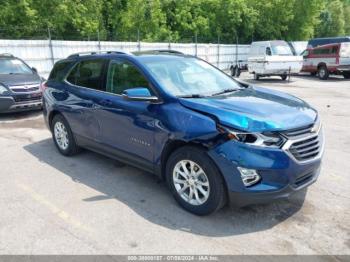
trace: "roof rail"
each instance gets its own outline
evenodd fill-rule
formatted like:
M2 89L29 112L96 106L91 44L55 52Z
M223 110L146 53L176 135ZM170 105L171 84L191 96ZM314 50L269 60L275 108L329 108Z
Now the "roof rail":
M132 53L137 54L151 54L164 53L175 54L179 54L183 55L185 54L179 51L167 49L161 49L159 50L150 50L134 52Z
M12 54L8 53L1 53L0 56L13 57L14 57Z
M89 51L85 52L81 52L72 54L67 57L68 58L74 58L86 55L90 55L103 54L130 54L130 53L122 51Z

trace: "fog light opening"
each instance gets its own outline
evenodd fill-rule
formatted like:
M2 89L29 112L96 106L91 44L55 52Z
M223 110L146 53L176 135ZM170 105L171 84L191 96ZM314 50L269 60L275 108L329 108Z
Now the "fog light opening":
M241 177L243 183L246 187L251 186L259 182L261 178L259 174L258 174L256 170L252 169L245 168L241 167L237 167L238 171L239 170Z

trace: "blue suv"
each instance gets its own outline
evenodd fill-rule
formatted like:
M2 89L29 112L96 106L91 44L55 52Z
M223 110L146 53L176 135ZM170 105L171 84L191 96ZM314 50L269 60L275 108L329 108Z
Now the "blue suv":
M128 53L110 51L104 52L74 54L56 63L44 87L43 106L46 123L52 134L55 145L62 154L68 156L77 153L80 148L86 148L153 173L165 180L178 203L187 210L198 215L207 215L219 209L229 202L241 206L285 198L315 182L319 174L324 142L320 120L316 111L305 102L291 95L239 82L203 60L171 50Z

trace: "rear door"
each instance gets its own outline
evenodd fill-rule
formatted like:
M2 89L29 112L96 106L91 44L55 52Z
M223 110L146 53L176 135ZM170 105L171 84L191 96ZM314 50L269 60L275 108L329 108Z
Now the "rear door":
M73 133L80 138L95 141L99 141L100 137L100 128L98 120L96 116L96 104L100 102L103 98L104 84L104 75L107 63L107 60L103 59L87 59L77 63L71 71L66 79L67 90L70 96L66 99L65 104L69 109L65 114L71 126Z
M322 47L319 47L312 50L312 54L310 57L311 65L310 65L313 71L317 71L318 69L318 65L322 63L326 64L327 67L329 71L331 71L335 70L337 57L337 50L338 46L326 46Z

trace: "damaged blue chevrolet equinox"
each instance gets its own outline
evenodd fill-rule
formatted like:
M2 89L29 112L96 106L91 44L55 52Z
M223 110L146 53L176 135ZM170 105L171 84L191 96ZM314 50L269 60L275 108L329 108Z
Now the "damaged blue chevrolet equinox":
M112 51L74 54L56 63L44 87L43 99L44 117L58 151L67 157L79 152L79 148L85 148L156 174L165 181L177 202L186 210L198 215L206 215L216 211L227 203L242 206L285 198L315 182L319 174L324 142L320 120L315 109L302 100L288 94L239 82L203 60L171 50L157 50L153 51L129 53Z

